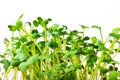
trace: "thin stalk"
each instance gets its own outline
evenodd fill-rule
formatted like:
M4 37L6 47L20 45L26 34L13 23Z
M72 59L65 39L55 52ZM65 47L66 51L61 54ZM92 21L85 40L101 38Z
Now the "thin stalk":
M81 76L82 72L81 70L77 69L76 72L76 79L79 80L83 80L83 76ZM81 66L80 63L80 59L79 55L74 55L73 58L73 63L78 64ZM75 47L77 43L77 42L74 44L72 44L72 47ZM73 36L73 38L74 38L74 37Z
M39 47L35 41L32 37L26 30L25 28L21 28L22 31L25 32L30 39L30 40L34 42L34 44L38 47L39 51L43 54L43 52Z
M84 80L82 75L82 71L78 69L76 71L76 76L77 80ZM76 55L72 58L74 59L74 63L79 64L80 66L80 62L79 57L80 56Z
M90 80L94 80L95 77L97 73L98 69L100 66L100 64L104 57L104 52L106 51L102 51L101 57L99 58L98 63L95 69L95 70L91 76ZM117 39L115 39L111 44L109 48L109 50L112 50L114 46L114 45L117 41Z
M95 70L92 74L90 78L90 80L94 80L96 76L98 70L100 66L101 62L102 61L104 57L104 52L106 51L102 51L101 57L99 58L98 63L96 66Z
M113 60L117 54L118 52L119 54L120 48L120 43L116 52L113 57Z
M45 48L43 52L44 53L42 54L47 53L48 49L47 42L47 36L48 35L44 34L43 39L44 37L45 44ZM47 33L46 32L47 28L46 24L45 26L42 26L43 30L43 33Z
M66 40L64 34L63 37L63 46L64 48L63 53L66 53Z
M34 69L32 69L30 73L30 80L34 80Z
M21 72L21 75L20 80L24 80L23 74Z
M5 80L8 80L8 75L7 77L6 71L4 75Z
M109 48L109 50L112 50L115 44L118 40L119 39L114 39L114 40L111 44Z
M82 37L84 38L84 35L85 29L83 29Z
M109 35L103 43L105 44L108 40L110 38Z
M25 72L22 71L22 72L23 79L27 80L27 71L23 71Z
M85 74L83 76L84 80L88 80L88 68L87 63L84 68L83 74Z
M32 44L31 49L32 55L35 55L36 54L35 45L36 44Z
M16 80L17 74L16 76L17 70L17 68L14 68L14 70L12 80Z
M100 34L102 42L104 41L103 38L102 32L101 28L99 28L100 32Z

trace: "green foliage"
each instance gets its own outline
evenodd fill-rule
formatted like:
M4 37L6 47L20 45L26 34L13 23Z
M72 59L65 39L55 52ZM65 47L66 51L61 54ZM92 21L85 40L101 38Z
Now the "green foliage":
M9 27L10 31L14 31L19 30L23 27L23 24L21 20L19 19L21 19L23 15L21 15L18 20L17 20L15 25L8 25L8 29Z
M12 59L11 62L12 66L16 67L17 66L20 64L20 60L18 59Z
M51 48L57 48L58 46L58 45L56 41L52 41L52 39L49 43L48 41L48 46Z
M19 71L23 73L22 74L21 77L25 80L27 79L32 80L95 80L97 76L99 79L97 80L118 80L118 77L120 77L120 71L117 66L118 66L120 62L119 61L115 61L114 58L120 51L120 46L114 47L117 44L119 44L120 36L120 28L118 27L113 29L111 33L108 36L104 42L104 40L102 36L102 32L101 27L94 25L93 24L92 28L95 28L100 31L100 35L101 39L100 40L98 36L94 36L90 37L86 35L85 34L85 30L89 28L90 29L89 27L84 25L80 25L82 29L76 30L69 30L67 26L66 25L62 25L62 26L58 24L48 25L51 20L50 18L46 19L40 18L42 17L37 17L36 19L31 22L27 22L23 23L21 19L23 15L21 15L18 19L14 25L9 25L8 27L9 29L13 34L10 40L5 40L6 48L6 49L3 55L1 53L0 56L0 63L4 65L3 66L5 70L4 75L6 78L12 69L15 73ZM10 76L14 78L15 78L16 75ZM13 35L17 33L20 35ZM29 26L31 27L25 27L27 26L25 25Z
M68 58L73 57L77 52L77 50L72 50L68 52L67 52L65 56Z
M18 59L18 60L22 61L26 60L27 56L25 53L21 52L22 53L17 53L17 54L14 58L14 59Z
M21 71L25 71L27 67L27 66L26 62L22 62L22 64L21 62L19 66L18 66Z
M93 24L92 28L101 29L101 27L94 25Z
M110 71L109 74L109 80L118 80L117 77L117 72L115 71Z
M3 66L5 69L9 69L8 68L10 65L10 61L6 59L4 59L0 61L2 64L3 62Z
M120 32L120 28L118 27L119 28L114 28L112 31L112 33L119 33Z
M32 56L27 60L26 64L29 65L35 64L38 60L38 54Z

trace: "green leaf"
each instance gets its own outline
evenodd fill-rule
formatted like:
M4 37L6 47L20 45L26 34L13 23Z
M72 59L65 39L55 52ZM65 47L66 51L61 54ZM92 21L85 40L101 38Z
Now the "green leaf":
M91 28L101 29L101 27L94 25L90 27L93 27Z
M23 24L21 20L19 19L21 19L23 15L21 15L18 20L17 20L15 25L8 25L8 29L9 27L10 31L14 31L19 30L22 28Z
M53 71L55 70L52 69L50 69L46 71L46 75L49 76L54 76L54 72Z
M62 25L63 29L66 30L67 30L67 26L66 25Z
M27 42L27 36L21 36L20 40L19 38L20 42Z
M110 71L109 74L109 80L118 80L117 77L117 72L115 71Z
M44 49L45 45L45 41L40 41L39 43L38 41L38 46L42 49Z
M40 25L41 21L42 21L44 20L40 17L37 17L37 19Z
M67 62L63 62L59 64L55 67L58 69L62 68L66 68L67 64Z
M120 70L118 73L117 71L117 76L120 77Z
M41 55L37 58L39 58L40 61L41 59L41 61L45 59L51 57L48 55Z
M26 62L22 62L21 64L20 62L19 68L21 71L25 71L27 67L27 66Z
M38 27L39 23L35 20L34 19L33 24L35 27Z
M31 22L26 22L26 24L28 24L31 28L32 23L31 25Z
M92 37L92 41L94 44L97 40L97 38L96 37Z
M18 41L12 44L12 45L16 46L16 49L20 48L21 44L21 43L22 42Z
M45 20L42 20L40 23L42 27L45 27L49 22L50 21L52 20L49 18Z
M97 56L93 54L89 56L87 61L87 65L90 67L94 67L95 64L97 60Z
M116 29L115 27L112 31L112 33L119 33L120 32L120 28L118 26Z
M65 57L69 58L74 56L77 52L77 50L70 50L72 51L68 51L65 55Z
M31 33L34 34L34 33L38 33L38 30L37 29L33 29Z
M16 59L20 59L18 60L22 61L26 60L27 56L28 58L27 54L23 53L24 52L21 52L17 53L17 55L13 58Z
M76 30L74 30L70 32L70 35L73 35L71 36L75 35L76 36L79 32Z
M58 36L56 35L60 35L60 33L58 31L54 31L53 33L52 31L52 34Z
M38 60L38 54L37 54L33 56L32 56L28 59L26 63L28 64L26 65L31 65L36 63Z
M11 62L12 66L16 67L22 62L18 59L12 59Z
M51 36L52 35L52 31L48 30L45 32L46 36Z
M95 45L98 46L99 49L102 50L107 50L107 49L102 42L98 40L98 41L95 42Z
M8 25L8 27L10 30L11 31L16 31L15 25Z
M1 55L0 53L0 57L3 58L4 56L5 55Z
M14 41L17 40L15 41L19 40L19 37L11 37L12 41Z
M45 75L45 73L43 72L38 72L37 75L38 78L43 78Z
M23 15L22 13L18 19L20 20L23 16Z
M44 20L45 25L46 25L51 21L53 20L51 18L47 18L49 19Z
M33 35L32 33L32 38L36 39L40 37L39 33L34 33Z
M117 39L119 39L120 38L120 34L116 34L118 33L114 34L116 33L111 33L108 35Z
M50 41L49 43L48 41L48 46L51 48L57 48L58 46L57 42L55 41Z
M83 28L82 29L90 28L84 25L79 25Z
M15 29L18 30L23 26L23 24L21 20L17 20L16 22Z
M113 62L113 60L109 54L110 53L106 53L105 51L104 56L104 57L102 61L103 62L110 63L112 60Z
M10 65L10 61L6 59L4 59L0 61L0 63L3 63L3 67L6 69L8 69L8 68Z
M82 39L84 40L86 40L84 41L91 39L87 36L86 36Z
M109 70L106 68L100 67L100 73L104 74L108 72Z
M77 64L73 64L69 66L70 67L65 68L65 72L68 73L72 71L77 71L75 70L81 67Z
M54 31L58 29L59 25L57 24L53 24L50 28Z

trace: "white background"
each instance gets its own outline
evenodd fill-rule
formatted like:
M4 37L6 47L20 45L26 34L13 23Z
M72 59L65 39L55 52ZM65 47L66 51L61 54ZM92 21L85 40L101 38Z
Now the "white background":
M0 3L0 46L0 52L4 52L3 49L3 40L5 37L9 38L11 34L10 33L9 28L8 30L7 25L12 24L14 24L17 18L22 14L24 14L23 21L31 21L35 19L36 17L40 16L44 18L51 18L54 20L52 21L61 25L64 24L68 26L69 28L74 29L78 29L79 31L79 24L90 26L95 25L101 26L103 30L104 36L104 37L115 27L119 27L120 25L120 0L1 0ZM93 31L91 31L87 33L91 34L95 34ZM99 33L95 33L97 34Z

